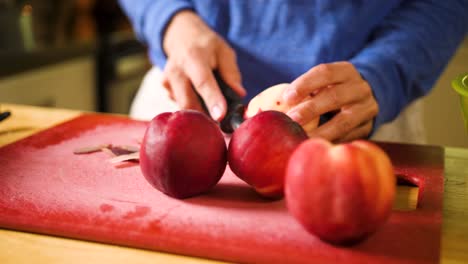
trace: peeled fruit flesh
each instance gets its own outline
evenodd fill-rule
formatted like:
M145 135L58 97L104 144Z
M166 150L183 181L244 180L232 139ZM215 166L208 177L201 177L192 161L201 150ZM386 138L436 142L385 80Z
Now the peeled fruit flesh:
M306 230L325 241L337 244L350 244L362 240L376 231L390 216L396 189L396 180L391 162L386 153L377 146L369 141L359 140L346 144L334 145L322 139L309 139L298 147L291 156L287 166L285 186L285 196L287 206L290 212L302 225Z
M260 112L270 110L274 110L279 111L285 113L290 109L290 106L285 103L282 98L282 94L289 84L285 83L281 83L283 84L278 84L270 87L260 93L251 99L246 110L245 114L247 118L253 117L255 115Z
M152 119L146 131L141 145L140 156L140 167L144 176L150 184L160 191L172 197L179 198L186 198L206 192L216 185L225 171L227 160L227 150L224 138L217 124L206 115L200 112L188 110L183 110L173 113L162 113Z
M284 113L276 111L263 111L242 123L234 132L230 141L228 151L228 159L229 165L234 174L249 184L260 194L269 198L282 198L284 189L284 178L287 164L289 157L297 146L302 142L308 138L302 127L291 119Z
M251 99L249 103L245 112L245 117L246 119L250 118L259 113L263 111L273 110L282 112L287 113L293 106L288 104L284 101L282 96L284 91L289 85L288 83L282 83L268 88L263 91ZM307 123L302 125L306 131L311 131L317 127L319 122L319 117Z

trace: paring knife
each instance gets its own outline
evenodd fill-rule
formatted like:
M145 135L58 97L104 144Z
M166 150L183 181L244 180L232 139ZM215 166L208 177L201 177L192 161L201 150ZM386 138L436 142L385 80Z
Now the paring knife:
M242 102L242 98L228 85L226 84L217 71L215 71L214 74L221 91L225 98L227 103L227 111L225 117L221 120L220 125L221 130L226 133L231 133L240 126L243 121L244 121L244 117L245 107Z
M245 115L246 107L242 102L242 98L227 84L226 84L217 71L213 72L219 87L226 100L227 104L227 112L222 121L221 119L220 126L221 130L225 133L231 133L240 126L245 119ZM333 111L321 115L318 121L318 124L311 123L315 127L324 123L331 119L338 112ZM270 95L275 93L275 88L285 84L277 84L279 85L272 86L266 89L263 93L264 93L268 90ZM278 109L281 107L272 108L265 104L266 109L280 111L285 113L284 109Z
M11 114L11 113L10 111L6 111L4 112L0 112L0 122L8 118Z
M229 134L239 127L244 120L245 107L242 102L242 98L226 83L224 81L218 71L214 70L213 73L223 95L226 100L227 104L227 111L225 116L220 122L220 127L223 132ZM204 109L207 110L206 106L203 101L199 95L199 98L202 103Z

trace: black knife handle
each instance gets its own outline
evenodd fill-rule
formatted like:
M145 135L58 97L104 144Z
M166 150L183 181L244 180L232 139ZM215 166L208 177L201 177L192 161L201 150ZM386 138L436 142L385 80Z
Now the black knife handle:
M226 100L227 104L227 111L225 117L221 120L220 125L221 130L226 133L232 133L244 120L243 115L244 117L244 107L242 103L242 99L229 85L225 83L218 71L214 71L213 73L223 95Z
M217 82L218 86L219 86L222 93L226 100L228 108L229 111L230 107L230 106L239 105L237 104L242 104L242 98L227 84L225 82L222 78L218 71L214 71L213 73Z
M225 116L220 122L220 127L223 132L228 133L232 133L244 120L244 111L245 109L242 103L242 99L222 78L218 71L214 69L213 73L217 83L226 101L227 105L227 111ZM207 108L203 98L197 93L199 99L205 112L210 113Z
M0 115L0 121L2 121L8 118L11 114L11 112L9 111L4 111L6 112L1 112Z

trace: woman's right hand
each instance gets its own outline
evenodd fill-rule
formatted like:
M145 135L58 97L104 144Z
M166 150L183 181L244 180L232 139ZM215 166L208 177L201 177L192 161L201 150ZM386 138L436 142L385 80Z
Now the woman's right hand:
M191 11L185 10L176 14L167 27L163 42L163 47L168 59L164 71L164 77L163 84L168 90L170 95L177 103L181 109L190 109L203 111L201 103L197 96L196 92L201 96L210 114L214 120L219 121L226 115L227 105L213 74L213 70L217 69L224 81L236 92L241 96L245 96L246 92L241 83L241 75L237 65L235 52L226 41L208 27L197 14Z

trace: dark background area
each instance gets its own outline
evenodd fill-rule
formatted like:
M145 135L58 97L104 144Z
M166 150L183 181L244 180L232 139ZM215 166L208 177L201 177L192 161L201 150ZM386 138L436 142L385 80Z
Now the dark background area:
M116 0L27 0L0 0L0 16L3 22L0 27L1 33L12 33L10 34L2 34L2 39L0 43L0 47L2 51L9 50L16 50L65 45L71 42L82 42L91 41L97 38L117 32L131 32L131 26L124 14L121 10ZM29 40L34 43L28 43Z
M14 77L20 74L68 61L81 56L92 56L95 61L94 68L95 104L92 110L104 112L110 112L127 113L132 97L144 73L149 67L149 63L146 58L146 48L135 37L128 19L119 7L117 0L0 0L0 79ZM115 94L118 89L112 86L118 83L122 84L126 81L132 82L133 90L130 95L128 91L121 95L126 97L125 103L117 106L110 100L120 96ZM128 58L132 58L134 67L124 73L118 69L120 64ZM135 62L137 55L139 62Z

